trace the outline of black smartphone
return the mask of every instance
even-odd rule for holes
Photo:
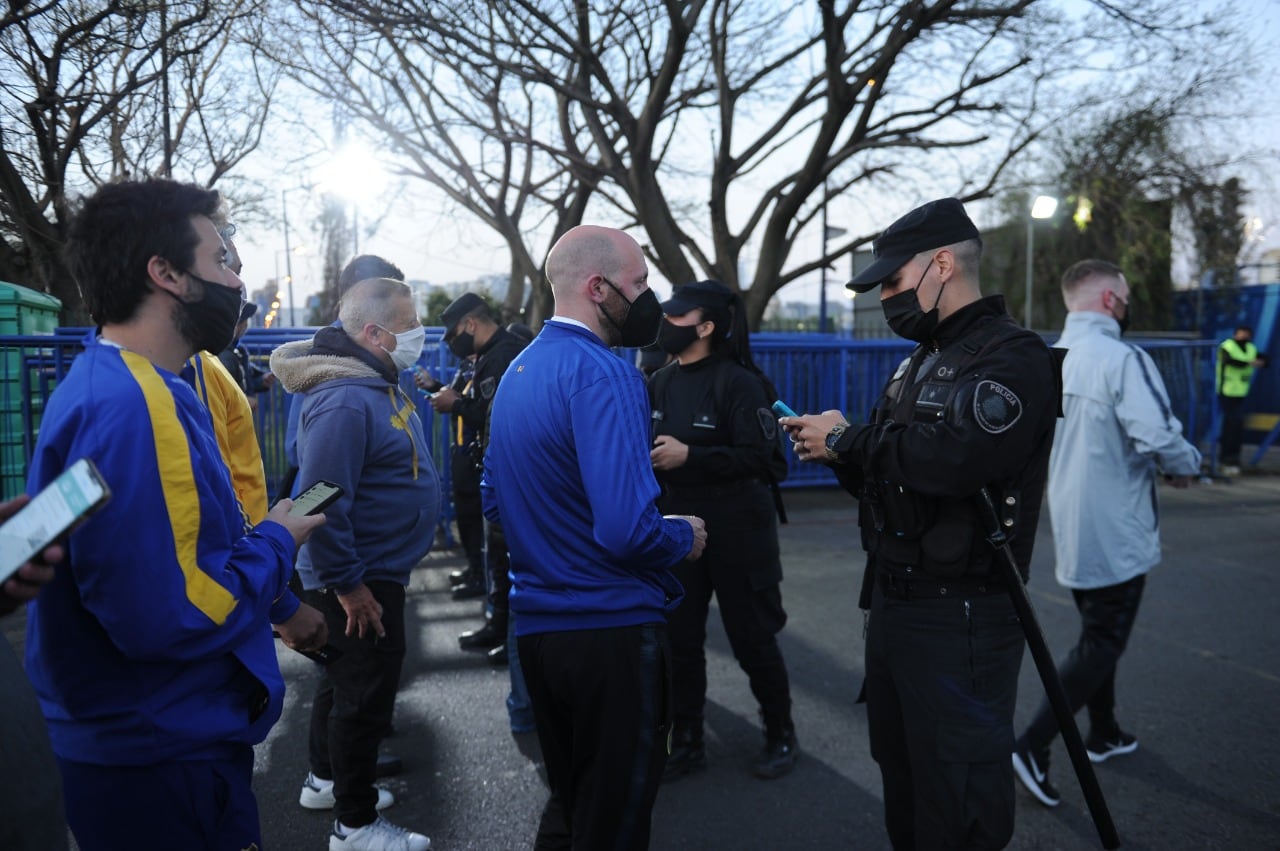
[[[43,549],[57,540],[82,519],[102,507],[112,497],[108,486],[91,460],[84,458],[75,462],[51,482],[26,505],[0,526],[0,582],[5,581],[26,562],[37,556]]]
[[[339,648],[331,644],[327,644],[316,650],[310,651],[305,651],[301,650],[295,651],[321,665],[328,665],[336,661],[343,655],[343,651]]]
[[[294,516],[307,516],[320,513],[345,493],[342,487],[334,483],[321,480],[311,486],[297,496],[289,513]]]

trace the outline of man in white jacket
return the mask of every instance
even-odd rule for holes
[[[1085,746],[1093,763],[1135,750],[1138,739],[1121,729],[1115,717],[1115,670],[1135,621],[1147,572],[1160,561],[1157,474],[1176,487],[1187,487],[1199,470],[1200,454],[1182,435],[1182,425],[1172,413],[1167,391],[1153,361],[1144,351],[1119,339],[1128,325],[1130,289],[1119,267],[1102,260],[1083,260],[1069,267],[1061,279],[1063,297],[1069,312],[1057,346],[1068,350],[1063,369],[1063,420],[1056,432],[1049,466],[1048,501],[1055,545],[1057,581],[1071,590],[1083,622],[1079,641],[1057,668],[1073,712],[1087,705],[1090,725]],[[1057,806],[1061,797],[1048,779],[1049,747],[1058,732],[1058,724],[1046,701],[1017,743],[1012,758],[1015,772],[1027,789],[1045,806]]]

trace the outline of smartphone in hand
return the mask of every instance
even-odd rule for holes
[[[343,495],[345,489],[334,483],[322,480],[317,482],[298,495],[294,500],[289,514],[293,516],[308,516],[323,512],[326,508]]]
[[[79,521],[101,508],[111,497],[110,490],[91,460],[84,458],[75,462],[57,477],[27,504],[0,526],[0,582],[5,581],[25,563],[33,559],[46,547],[58,540]]]
[[[785,403],[778,399],[772,404],[771,408],[778,417],[796,417],[800,416],[795,412]]]

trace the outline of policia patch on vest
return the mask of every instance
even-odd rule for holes
[[[498,380],[496,376],[490,376],[481,382],[478,389],[481,398],[485,400],[489,400],[493,398]]]
[[[759,425],[766,440],[772,441],[776,438],[778,431],[778,426],[776,416],[770,409],[764,408],[759,408],[756,412]]]
[[[998,434],[1012,427],[1022,415],[1023,405],[1015,393],[999,383],[989,380],[984,380],[978,384],[974,397],[974,417],[982,429],[993,434]]]

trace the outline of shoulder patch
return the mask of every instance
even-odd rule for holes
[[[758,408],[756,414],[761,430],[766,440],[772,441],[776,438],[778,431],[778,425],[776,416],[769,408]]]
[[[974,417],[982,429],[993,434],[998,434],[1012,427],[1022,415],[1023,406],[1018,396],[1012,391],[995,381],[983,380],[977,385],[973,403]]]
[[[485,400],[490,400],[496,391],[496,387],[498,380],[496,376],[490,376],[482,381],[478,388],[480,397]]]

